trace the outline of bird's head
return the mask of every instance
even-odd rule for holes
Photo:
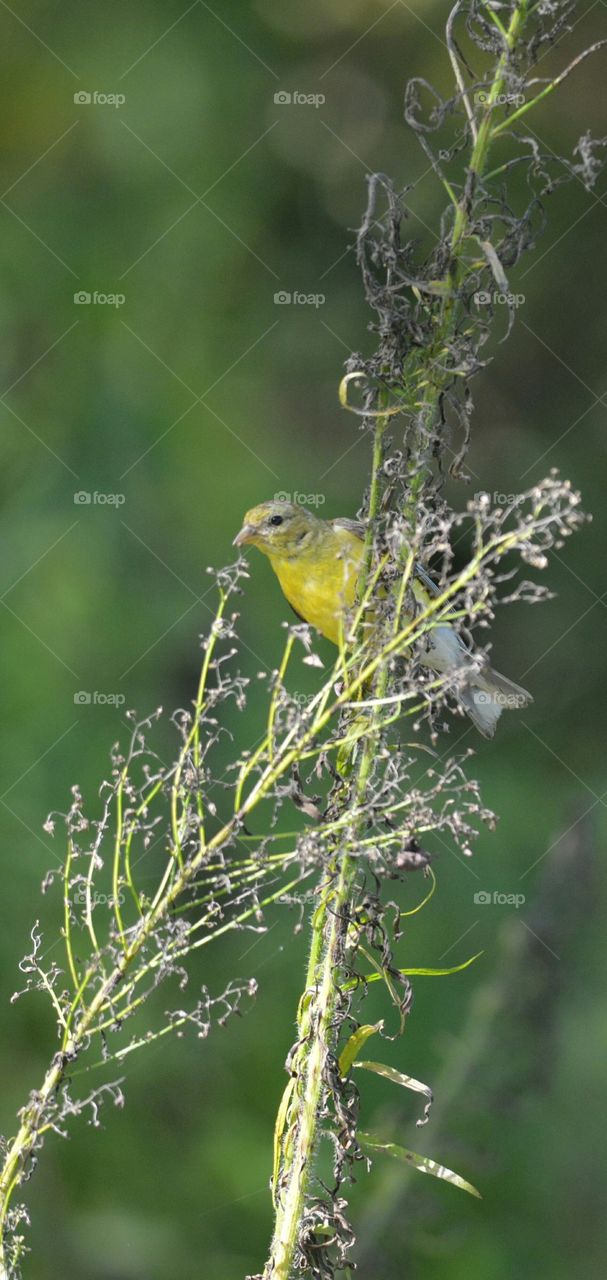
[[[283,500],[274,500],[257,505],[245,514],[242,528],[234,540],[233,545],[240,547],[246,544],[254,545],[268,556],[289,558],[309,548],[322,524],[320,520],[302,507]]]

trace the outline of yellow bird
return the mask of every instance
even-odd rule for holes
[[[364,525],[345,518],[328,521],[320,519],[302,507],[285,501],[274,500],[259,505],[246,512],[242,528],[234,540],[234,546],[254,545],[268,557],[287,600],[297,615],[337,645],[348,611],[355,605],[364,549]],[[519,708],[532,701],[531,695],[521,687],[497,672],[486,663],[479,667],[471,651],[450,624],[434,626],[424,642],[422,663],[440,674],[470,668],[469,683],[458,681],[457,697],[483,736],[492,737],[503,708]],[[438,588],[422,567],[417,564],[412,587],[414,597],[424,607]]]

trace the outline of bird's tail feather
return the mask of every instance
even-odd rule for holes
[[[498,719],[504,709],[520,709],[533,701],[531,694],[522,687],[488,666],[474,675],[474,682],[460,690],[458,696],[463,707],[481,734],[489,738],[493,737]]]

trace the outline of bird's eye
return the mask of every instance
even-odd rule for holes
[[[283,522],[283,517],[280,515],[275,515],[270,517],[268,521],[269,525],[274,526],[280,526]]]

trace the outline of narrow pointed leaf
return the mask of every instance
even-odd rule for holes
[[[441,968],[426,968],[422,967],[414,968],[403,968],[399,970],[404,976],[445,976],[463,971],[471,965],[485,953],[481,952],[477,953],[464,962],[456,966]]]
[[[273,1199],[276,1204],[277,1182],[280,1169],[282,1137],[291,1099],[296,1083],[295,1077],[291,1077],[288,1082],[283,1093],[275,1124],[274,1141],[274,1154],[272,1188]]]
[[[415,1168],[420,1172],[430,1174],[439,1179],[444,1180],[478,1198],[482,1198],[481,1194],[475,1187],[453,1171],[431,1159],[420,1155],[396,1144],[382,1141],[369,1134],[360,1133],[359,1138],[361,1145],[373,1151],[381,1151]]]
[[[480,246],[484,254],[492,272],[494,278],[500,289],[505,292],[508,292],[509,284],[503,266],[493,245],[488,241],[476,236],[474,238]]]
[[[401,974],[408,977],[413,976],[446,976],[460,972],[466,969],[482,956],[484,951],[477,953],[459,965],[445,968],[406,967],[399,970]],[[385,978],[384,970],[378,972],[365,975],[363,979],[365,983],[371,983]],[[352,980],[342,986],[345,991],[357,986],[357,980]]]
[[[354,1064],[356,1068],[369,1070],[397,1084],[416,1092],[422,1093],[427,1098],[423,1118],[417,1120],[417,1126],[420,1127],[427,1123],[431,1106],[433,1102],[433,1093],[430,1087],[416,1079],[405,1074],[388,1065],[371,1061],[359,1061]]]

